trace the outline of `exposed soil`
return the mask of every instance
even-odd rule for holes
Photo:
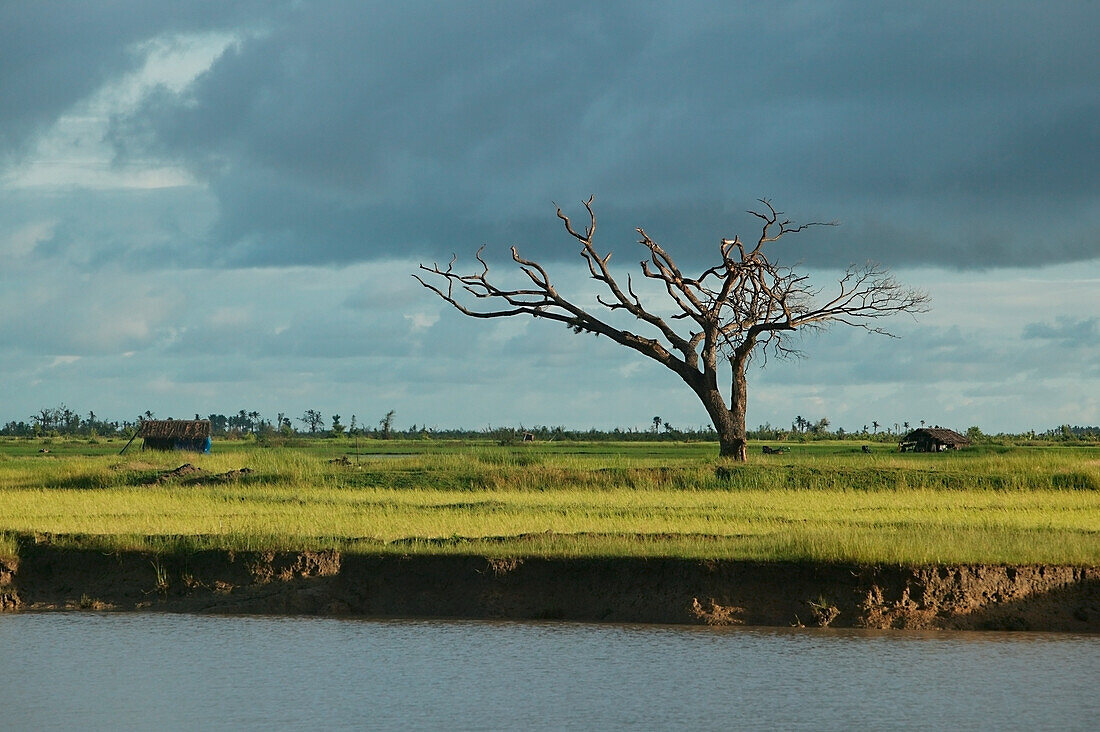
[[[243,467],[238,469],[228,471],[224,473],[213,476],[213,480],[223,482],[233,481],[249,475],[253,472],[251,468]]]
[[[177,480],[183,477],[204,473],[202,469],[189,463],[186,463],[172,470],[163,472],[154,478],[150,479],[147,484],[155,485]]]
[[[234,481],[253,473],[252,469],[247,467],[228,471],[224,473],[211,475],[202,469],[189,463],[186,463],[172,470],[165,471],[145,483],[149,485],[161,485],[167,483],[185,483],[191,485],[200,485],[204,482],[221,483]]]
[[[474,556],[364,555],[333,552],[248,552],[204,551],[168,555],[149,552],[112,553],[62,547],[29,537],[22,540],[18,559],[0,560],[0,611],[89,609],[394,617],[493,618],[730,625],[943,629],[983,629],[1100,632],[1100,567],[1018,566],[979,565],[916,567],[659,559],[492,559]]]

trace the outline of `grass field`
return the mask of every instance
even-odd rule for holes
[[[129,548],[340,549],[351,551],[415,553],[478,553],[493,556],[638,556],[915,563],[966,562],[1100,565],[1100,447],[980,447],[952,454],[900,454],[881,444],[865,455],[852,442],[797,444],[783,455],[764,455],[754,446],[747,466],[718,461],[716,445],[664,443],[548,443],[512,446],[436,441],[306,441],[295,447],[263,447],[244,442],[216,442],[213,455],[130,451],[119,457],[122,442],[34,441],[0,439],[0,554],[16,552],[15,534],[51,533],[108,550]],[[186,461],[202,471],[154,482]],[[231,478],[220,475],[245,467],[251,471]]]

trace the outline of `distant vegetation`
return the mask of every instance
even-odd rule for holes
[[[711,426],[676,426],[655,415],[645,428],[631,427],[576,429],[563,426],[525,425],[476,428],[443,428],[415,423],[401,429],[396,423],[396,412],[390,409],[375,422],[363,421],[354,413],[346,425],[340,413],[327,416],[312,408],[293,420],[285,413],[278,413],[273,420],[256,411],[242,409],[233,414],[175,415],[183,419],[209,419],[216,438],[254,440],[275,444],[287,439],[316,438],[428,439],[461,440],[490,439],[505,443],[519,441],[528,433],[537,441],[716,442],[719,436]],[[147,411],[128,420],[107,420],[90,411],[83,415],[63,405],[41,409],[25,420],[9,421],[0,428],[0,436],[31,438],[38,437],[127,438],[134,436],[142,420],[157,418],[153,411]],[[854,428],[834,427],[827,417],[810,419],[797,415],[789,428],[766,423],[748,432],[749,439],[759,441],[798,442],[853,440],[865,442],[896,443],[901,436],[918,427],[928,426],[921,420],[862,425]],[[964,432],[974,443],[1013,445],[1063,443],[1100,443],[1100,426],[1073,426],[1066,424],[1040,432],[986,434],[977,426],[971,426]]]

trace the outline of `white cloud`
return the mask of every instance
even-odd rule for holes
[[[57,220],[48,220],[46,221],[36,221],[21,226],[7,235],[0,237],[0,256],[10,260],[23,257],[32,254],[38,244],[51,238],[57,225]]]
[[[430,328],[438,322],[439,318],[439,313],[425,313],[421,312],[419,313],[407,314],[403,316],[410,324],[414,331],[421,331]]]
[[[235,35],[224,33],[206,33],[192,36],[159,37],[139,44],[131,51],[145,58],[141,68],[111,81],[61,115],[53,125],[39,134],[31,151],[18,163],[0,172],[0,188],[11,190],[30,189],[149,189],[199,185],[197,181],[181,166],[163,160],[129,157],[124,161],[117,160],[115,150],[108,138],[113,117],[130,113],[151,93],[160,89],[178,95],[223,52],[237,41]]]
[[[297,414],[308,408],[362,414],[393,408],[407,421],[445,426],[505,422],[578,426],[645,426],[655,413],[677,426],[705,424],[706,416],[691,391],[670,372],[603,338],[573,335],[556,323],[525,321],[486,322],[463,317],[418,288],[419,300],[376,298],[368,309],[346,305],[363,290],[381,292],[413,271],[414,260],[337,267],[139,272],[109,270],[72,288],[79,275],[49,267],[24,268],[17,285],[36,297],[24,297],[9,277],[0,302],[0,355],[18,347],[24,363],[8,360],[0,400],[15,416],[58,401],[122,416],[152,407],[158,414],[191,414],[242,408]],[[1100,394],[1099,343],[1027,337],[1025,323],[1081,323],[1081,312],[1100,312],[1093,281],[1100,273],[1100,263],[1032,272],[992,271],[972,288],[961,275],[929,269],[899,275],[929,288],[935,309],[916,323],[897,321],[897,341],[840,327],[809,339],[803,362],[774,361],[750,372],[749,422],[785,425],[798,414],[852,430],[876,420],[883,425],[925,421],[963,428],[976,423],[988,431],[1042,429],[1064,422],[1097,423],[1095,394]],[[1037,319],[1030,302],[1016,303],[1012,293],[1042,281],[1043,317]],[[588,298],[590,279],[562,267],[561,289]]]

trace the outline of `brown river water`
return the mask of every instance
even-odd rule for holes
[[[1100,636],[1037,633],[854,631],[459,621],[386,621],[161,614],[29,613],[0,615],[0,729],[699,729],[712,727],[762,729],[1096,729],[1100,721]]]

